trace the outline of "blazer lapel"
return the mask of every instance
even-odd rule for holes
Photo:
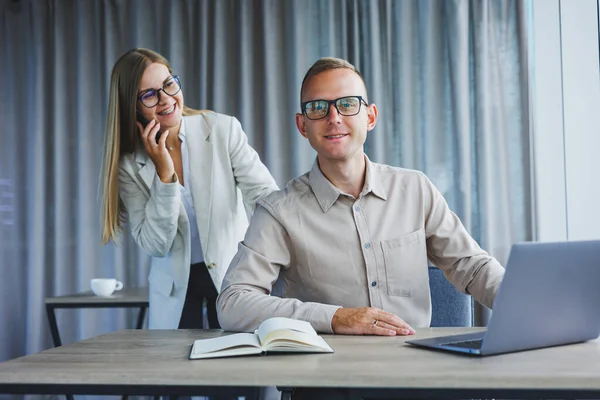
[[[188,150],[191,180],[191,186],[201,243],[205,254],[208,249],[208,241],[210,230],[210,220],[212,201],[213,175],[213,148],[210,138],[210,125],[207,120],[211,118],[211,114],[204,114],[199,117],[185,118],[185,134]]]
[[[144,151],[136,151],[135,156],[135,160],[138,164],[143,165],[141,169],[137,172],[143,181],[146,185],[149,192],[152,185],[153,181],[156,176],[156,170],[154,164],[150,160],[148,154]]]

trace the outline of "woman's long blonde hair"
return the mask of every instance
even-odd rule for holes
[[[147,67],[153,63],[159,63],[165,65],[172,74],[172,70],[168,61],[161,55],[151,50],[140,48],[129,51],[119,58],[113,67],[110,86],[108,110],[103,151],[100,183],[102,187],[102,243],[106,244],[111,240],[116,241],[126,219],[126,211],[119,197],[118,173],[120,160],[123,155],[134,152],[137,148],[143,146],[136,124],[136,117],[137,95],[142,76]],[[203,112],[183,106],[183,115],[197,114]]]

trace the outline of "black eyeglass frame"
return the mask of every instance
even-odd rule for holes
[[[344,96],[333,100],[317,99],[304,102],[301,103],[301,113],[311,120],[317,120],[322,119],[328,116],[330,112],[331,106],[333,104],[339,114],[343,116],[352,116],[356,115],[360,112],[362,103],[368,108],[369,105],[362,96]],[[359,106],[357,112],[352,114],[345,114],[340,111],[336,103],[339,101],[348,98],[357,98],[359,101]],[[318,102],[321,101],[328,103],[327,108],[327,112],[321,117],[317,118],[313,118],[309,117],[307,112],[306,107],[309,103]]]
[[[180,79],[178,75],[172,75],[171,78],[166,81],[161,88],[157,89],[147,89],[137,96],[137,99],[147,108],[152,108],[156,106],[160,101],[161,96],[160,91],[163,91],[167,95],[171,97],[175,96],[181,91],[182,87]],[[151,106],[146,105],[142,99],[142,97],[151,91],[156,91],[157,102]],[[179,88],[176,93],[170,94],[164,89],[165,85],[169,83],[172,80],[176,81],[179,86]]]

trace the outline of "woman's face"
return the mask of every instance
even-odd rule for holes
[[[165,65],[158,63],[153,63],[147,67],[142,76],[138,93],[138,97],[136,108],[148,121],[155,119],[160,123],[160,131],[168,130],[173,134],[177,135],[181,120],[184,101],[182,91],[180,90],[178,81],[173,77]],[[138,99],[142,94],[142,100]],[[170,93],[176,93],[171,96]]]

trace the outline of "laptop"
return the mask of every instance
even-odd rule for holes
[[[597,338],[600,333],[600,241],[576,241],[549,243],[536,242],[513,244],[506,268],[506,272],[494,302],[493,313],[486,331],[475,333],[406,341],[410,345],[479,356],[485,356],[581,342]]]

